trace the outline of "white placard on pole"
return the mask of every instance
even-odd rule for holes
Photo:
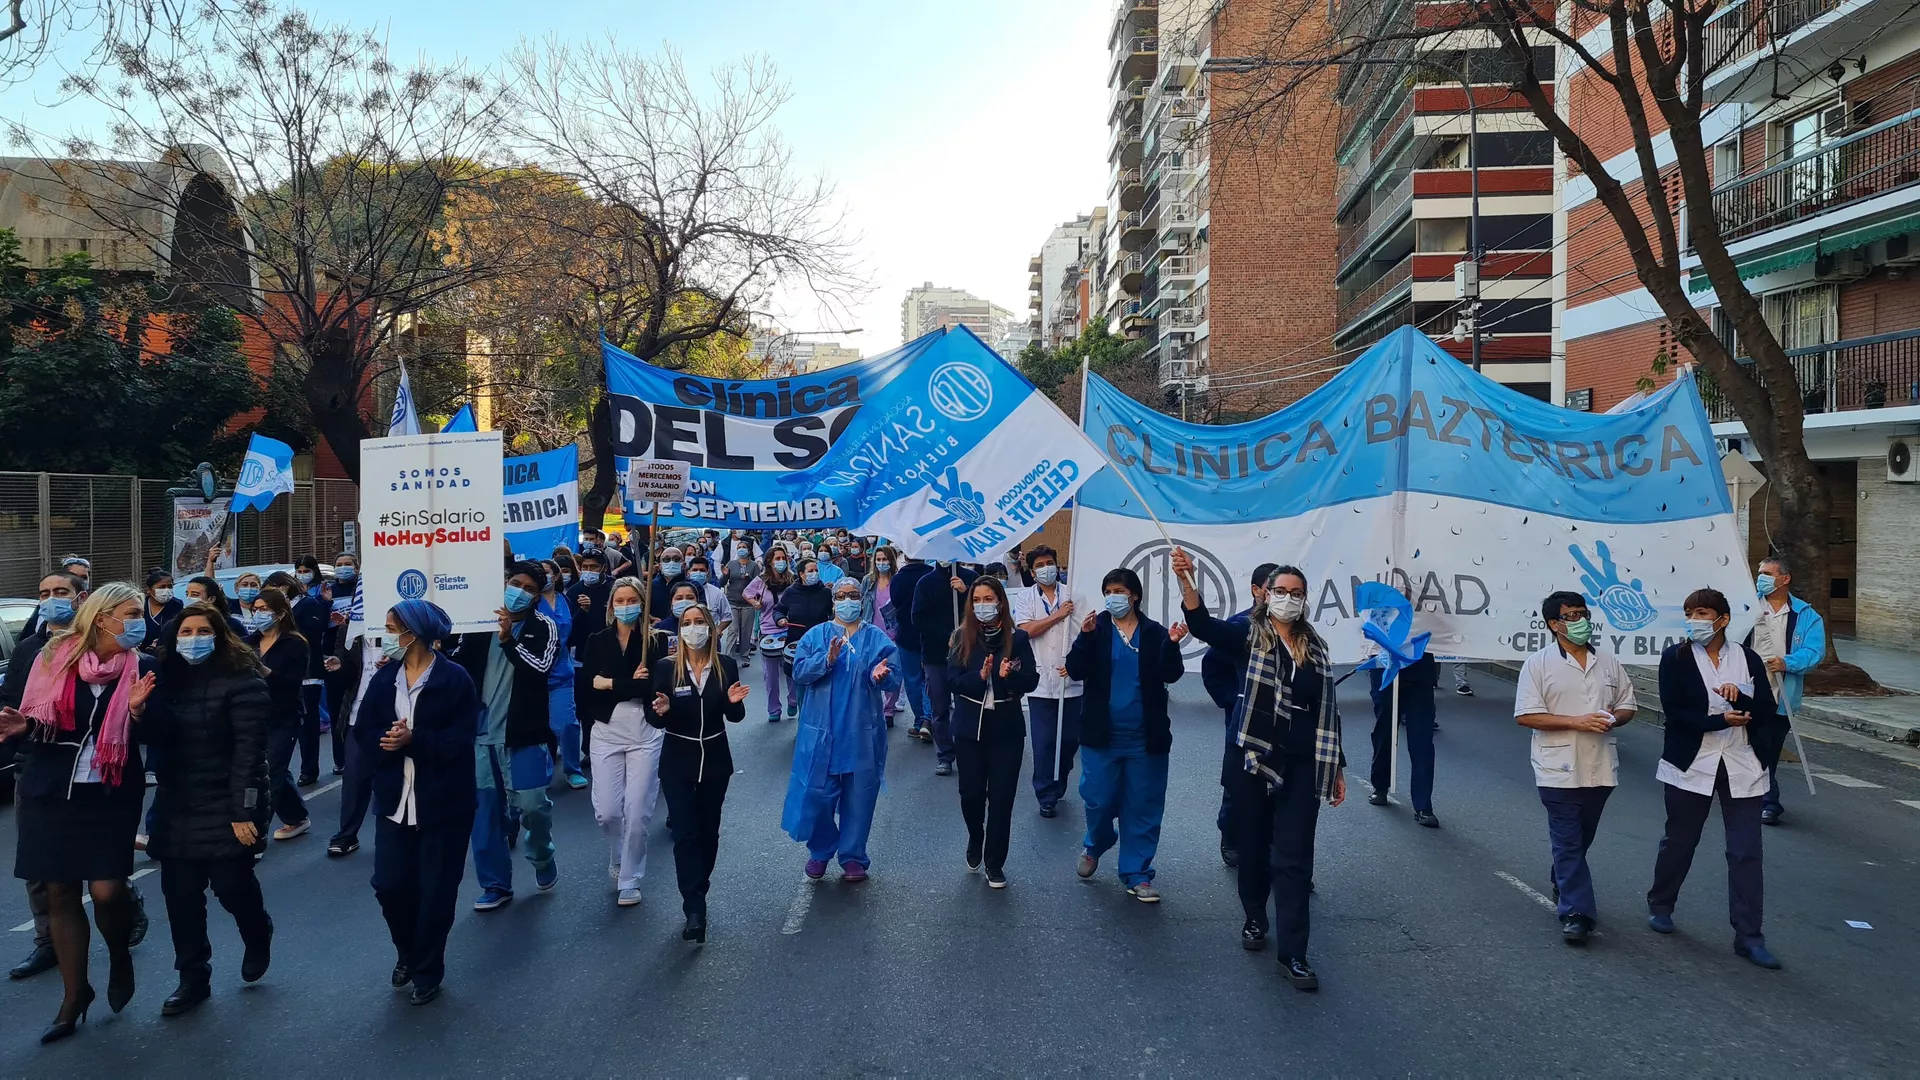
[[[670,502],[684,497],[688,490],[691,464],[683,461],[635,458],[630,461],[626,479],[626,497],[629,501]]]
[[[504,576],[502,439],[499,432],[461,432],[362,440],[361,502],[358,533],[363,545],[361,578],[370,629],[382,625],[387,610],[403,599],[429,599],[447,612],[456,633],[496,629]]]

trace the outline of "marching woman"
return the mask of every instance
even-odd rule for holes
[[[404,600],[388,612],[382,650],[388,662],[372,675],[352,729],[362,760],[371,768],[376,830],[373,887],[397,953],[391,983],[395,989],[411,986],[410,1003],[423,1006],[438,997],[443,979],[446,939],[451,928],[477,807],[475,757],[481,710],[478,690],[464,668],[450,657],[437,656],[433,644],[450,635],[452,623],[445,610],[425,600]]]
[[[268,812],[266,752],[270,697],[256,656],[231,631],[213,604],[193,603],[172,626],[160,649],[159,707],[142,724],[143,743],[165,750],[159,764],[149,852],[159,859],[180,984],[162,1006],[163,1016],[183,1015],[210,997],[212,947],[207,932],[206,892],[209,888],[235,921],[245,948],[240,969],[244,982],[257,982],[268,970],[273,929],[255,873],[255,855],[262,849]]]
[[[135,981],[130,947],[137,910],[128,883],[144,795],[144,770],[137,732],[154,690],[156,661],[138,654],[147,627],[142,593],[127,583],[106,583],[86,596],[68,628],[48,641],[29,672],[20,710],[0,709],[0,740],[28,733],[18,781],[16,877],[45,883],[49,906],[49,929],[64,985],[63,1005],[40,1039],[44,1044],[71,1036],[96,997],[88,978],[89,937],[82,897],[90,895],[109,958],[108,1004],[118,1013],[134,995]]]
[[[1159,902],[1153,865],[1164,814],[1171,740],[1167,687],[1185,673],[1179,645],[1188,631],[1178,624],[1170,631],[1141,612],[1142,584],[1135,571],[1123,568],[1109,571],[1101,582],[1103,610],[1087,617],[1065,660],[1065,675],[1082,682],[1082,774],[1079,787],[1088,826],[1076,872],[1083,880],[1095,874],[1100,856],[1118,843],[1118,874],[1131,895],[1145,903]]]
[[[982,576],[971,585],[970,602],[952,639],[948,665],[948,682],[956,702],[951,724],[959,775],[958,782],[961,810],[968,832],[966,863],[969,872],[978,872],[984,862],[987,885],[997,890],[1007,887],[1003,866],[1008,853],[1012,810],[1017,794],[1027,734],[1020,700],[1038,686],[1038,675],[1028,634],[1015,628],[1005,590],[997,579]]]
[[[861,582],[862,607],[860,619],[878,627],[890,641],[897,645],[900,621],[899,611],[892,604],[892,586],[894,571],[899,562],[897,552],[889,546],[882,545],[873,550],[870,569]],[[894,727],[894,718],[899,710],[900,687],[886,692],[883,707],[887,729]]]
[[[247,634],[246,628],[233,613],[231,606],[216,579],[210,576],[198,576],[188,580],[183,588],[185,605],[206,604],[214,609],[225,622],[234,637],[243,641]]]
[[[656,619],[653,629],[671,636],[677,636],[681,614],[702,603],[700,596],[704,589],[684,579],[667,590],[668,609],[664,611],[655,610]]]
[[[803,557],[799,564],[799,580],[782,594],[778,603],[776,624],[785,630],[788,644],[797,643],[812,627],[832,621],[832,590],[822,576],[820,563],[812,557]],[[790,660],[786,668],[791,676],[792,666]]]
[[[677,640],[672,653],[652,662],[651,675],[654,696],[650,708],[667,736],[660,758],[659,783],[669,808],[678,883],[686,917],[682,940],[705,942],[707,926],[707,894],[717,854],[722,809],[734,766],[724,725],[744,719],[748,687],[739,681],[735,661],[720,654],[712,616],[703,605],[686,609],[679,618]]]
[[[157,651],[163,636],[162,631],[178,618],[184,605],[175,597],[174,578],[164,569],[156,568],[149,571],[145,580],[143,612],[147,625],[144,649],[150,652]]]
[[[784,546],[776,546],[770,551],[761,574],[745,587],[744,597],[760,622],[759,648],[767,703],[769,723],[780,722],[781,679],[784,672],[783,654],[787,638],[780,628],[779,600],[796,581],[791,568],[790,557]],[[798,686],[789,679],[786,686],[787,716],[795,716],[798,710]]]
[[[1182,585],[1184,615],[1194,635],[1233,659],[1242,683],[1234,713],[1233,744],[1238,748],[1240,769],[1227,772],[1239,854],[1238,885],[1245,915],[1241,944],[1250,951],[1264,948],[1268,937],[1267,902],[1271,893],[1275,920],[1271,930],[1283,976],[1299,991],[1317,991],[1320,982],[1307,961],[1315,831],[1321,802],[1339,807],[1346,796],[1340,719],[1326,641],[1314,630],[1307,616],[1308,583],[1301,570],[1281,565],[1267,581],[1267,607],[1243,624],[1212,618],[1193,584],[1191,556],[1176,547],[1171,564]]]
[[[268,588],[260,592],[251,605],[251,614],[244,619],[254,635],[251,642],[260,659],[270,696],[267,757],[272,812],[278,815],[283,825],[273,833],[274,840],[292,840],[310,830],[310,816],[291,773],[292,757],[301,734],[306,703],[303,686],[308,668],[309,643],[295,626],[293,609],[282,589]]]
[[[609,599],[606,628],[587,641],[582,664],[591,673],[592,687],[603,707],[590,748],[595,779],[592,791],[595,816],[610,846],[609,874],[614,878],[618,906],[637,906],[647,861],[647,834],[660,797],[659,766],[665,735],[648,709],[653,697],[650,663],[667,654],[668,635],[641,627],[644,586],[638,577],[623,577],[614,584]]]
[[[895,665],[897,648],[882,630],[862,618],[863,601],[859,583],[845,576],[834,584],[834,622],[815,627],[799,641],[794,664],[794,679],[806,688],[781,827],[795,840],[808,844],[807,878],[818,882],[836,855],[848,882],[865,881],[870,865],[866,845],[885,769],[887,739],[882,697],[896,694],[903,678]]]

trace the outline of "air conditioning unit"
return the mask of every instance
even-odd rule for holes
[[[1886,265],[1893,269],[1920,265],[1920,245],[1913,244],[1913,236],[1909,233],[1888,238],[1886,242]]]
[[[1856,280],[1866,277],[1872,269],[1864,251],[1856,249],[1818,255],[1815,262],[1815,275],[1817,280],[1825,282],[1840,282]]]
[[[1913,436],[1897,436],[1889,439],[1886,456],[1887,482],[1906,483],[1920,482],[1920,466],[1915,463],[1915,449],[1920,439]]]

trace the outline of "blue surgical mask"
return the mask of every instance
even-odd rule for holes
[[[803,576],[803,584],[810,586],[818,584],[820,576],[817,571],[806,571]]]
[[[1712,641],[1717,632],[1713,620],[1687,619],[1686,624],[1689,636],[1694,642],[1704,645]]]
[[[238,617],[243,627],[252,632],[256,632],[264,629],[272,623],[272,615],[268,613],[249,611],[240,612]]]
[[[641,604],[624,604],[613,606],[615,618],[622,624],[631,625],[637,622],[641,614]]]
[[[314,574],[310,572],[302,571],[295,576],[301,585],[311,585],[314,580]]]
[[[1053,565],[1045,565],[1034,570],[1035,581],[1043,585],[1054,585],[1058,579],[1058,568]]]
[[[531,607],[535,601],[535,594],[518,586],[506,585],[504,592],[504,605],[509,612],[516,613],[524,611]]]
[[[190,664],[195,665],[202,663],[211,656],[215,648],[215,638],[210,635],[177,638],[176,647],[177,653]]]
[[[874,570],[878,573],[889,573],[892,568],[891,561],[886,559],[875,559],[873,565]]]
[[[860,616],[862,605],[861,599],[856,598],[835,600],[833,608],[836,618],[842,622],[849,623],[855,622]]]
[[[589,586],[596,585],[602,580],[602,574],[598,571],[582,571],[580,575],[580,580],[581,584]]]
[[[357,571],[352,567],[343,567],[336,567],[335,576],[336,581],[343,584],[351,584],[357,579]]]
[[[709,579],[709,575],[707,571],[691,571],[688,576],[689,580],[694,584],[703,586],[707,584]]]
[[[123,631],[115,636],[115,640],[120,647],[127,650],[137,649],[145,641],[147,629],[146,621],[143,617],[137,616],[126,621]]]
[[[991,623],[998,621],[999,611],[999,605],[995,602],[973,603],[972,608],[976,620],[983,623]]]
[[[1756,577],[1756,593],[1763,598],[1767,597],[1775,590],[1776,582],[1773,575],[1763,573]]]
[[[1104,594],[1103,601],[1106,610],[1113,618],[1118,619],[1126,616],[1132,609],[1132,600],[1128,594]]]
[[[260,591],[259,587],[239,587],[236,591],[236,595],[241,602],[250,604],[258,598]]]
[[[383,641],[381,645],[381,652],[388,661],[398,661],[404,656],[408,646],[400,641],[398,635],[394,637]]]
[[[778,559],[773,561],[773,567],[776,573],[787,573],[789,566],[789,562],[784,559]]]
[[[64,626],[72,621],[75,611],[74,603],[71,599],[64,597],[51,597],[39,602],[38,613],[42,622],[58,626]]]
[[[673,601],[672,606],[672,612],[677,619],[696,604],[693,600],[683,599]]]
[[[676,561],[671,561],[667,562],[663,562],[661,566],[662,573],[668,578],[674,578],[681,575],[683,567],[683,563]]]

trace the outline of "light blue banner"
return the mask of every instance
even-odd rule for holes
[[[1395,331],[1306,398],[1259,420],[1232,426],[1186,424],[1137,403],[1097,376],[1087,379],[1084,429],[1162,520],[1200,524],[1229,524],[1293,517],[1318,508],[1392,494],[1395,490],[1457,497],[1570,519],[1627,524],[1671,521],[1728,513],[1732,507],[1706,414],[1692,379],[1684,377],[1631,410],[1612,415],[1563,410],[1513,391],[1463,365],[1411,327]],[[1094,477],[1077,496],[1082,506],[1131,517],[1147,516],[1127,484],[1111,470]]]
[[[575,548],[579,539],[578,486],[578,448],[569,446],[541,454],[503,459],[503,524],[514,554],[538,558],[547,558],[556,547]]]

